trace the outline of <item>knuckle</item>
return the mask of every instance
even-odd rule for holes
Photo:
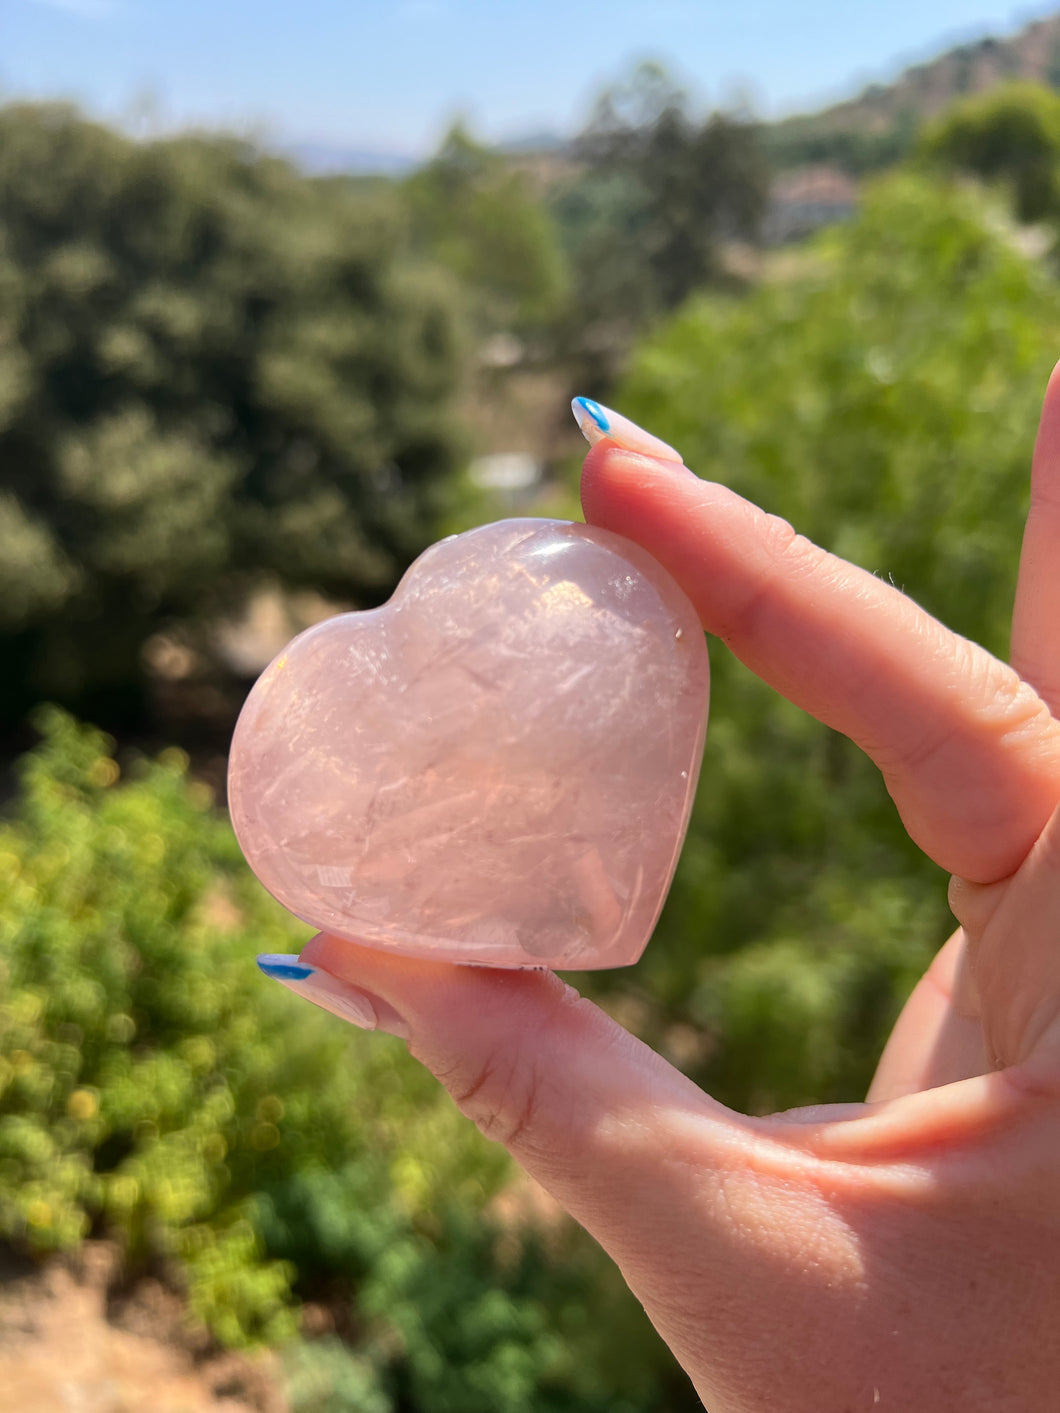
[[[888,778],[922,772],[947,753],[964,753],[987,738],[1015,743],[1022,737],[1034,738],[1046,731],[1051,724],[1047,707],[1035,691],[1011,667],[972,642],[951,633],[934,619],[926,619],[922,631],[933,635],[932,645],[938,660],[946,665],[946,675],[951,685],[946,709],[923,714],[917,733],[872,753]]]
[[[539,1107],[540,1088],[536,1064],[530,1059],[523,1061],[516,1047],[505,1047],[489,1054],[470,1075],[464,1075],[456,1085],[450,1086],[450,1092],[461,1113],[475,1124],[486,1138],[510,1148],[515,1147],[533,1131]]]
[[[992,658],[993,672],[992,715],[1004,723],[1008,733],[1036,732],[1050,723],[1050,714],[1045,702],[1032,685],[1025,681],[1007,664]]]
[[[553,975],[548,978],[549,1004],[544,1011],[535,1011],[533,1024],[517,1023],[494,1029],[488,1042],[461,1051],[450,1065],[441,1067],[434,1061],[430,1067],[449,1092],[460,1112],[488,1138],[519,1154],[544,1153],[567,1141],[577,1107],[577,1096],[570,1093],[569,1068],[558,1061],[573,1028],[578,1031],[600,1014],[591,1002],[582,999],[574,989]]]
[[[811,543],[796,532],[790,522],[780,516],[771,513],[766,516],[763,526],[763,539],[773,559],[782,560],[790,556],[793,550],[797,552],[803,546],[807,546]]]
[[[721,635],[725,638],[747,636],[753,631],[756,621],[771,598],[779,581],[801,577],[818,572],[828,557],[825,551],[794,529],[792,525],[780,516],[769,514],[761,521],[758,532],[768,568],[754,583],[741,603],[735,607]]]

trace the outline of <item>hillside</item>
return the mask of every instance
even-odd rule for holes
[[[920,124],[959,97],[984,90],[1006,80],[1028,80],[1060,88],[1060,8],[1056,14],[1032,22],[1006,37],[988,37],[952,48],[931,59],[907,67],[889,82],[873,82],[853,97],[823,109],[763,125],[763,138],[773,166],[782,170],[812,164],[828,164],[855,176],[887,165],[903,156]],[[417,164],[408,154],[347,148],[339,144],[302,142],[287,144],[282,151],[307,173],[403,176]],[[574,163],[572,139],[545,131],[498,144],[496,149],[512,166],[528,174],[536,191],[546,191],[569,176]]]
[[[772,167],[781,172],[810,165],[837,168],[853,177],[887,166],[904,156],[921,124],[958,98],[983,91],[1005,81],[1022,80],[1042,83],[1060,90],[1060,8],[1056,14],[1032,22],[1007,37],[988,37],[954,47],[931,59],[906,67],[892,81],[871,83],[853,97],[826,108],[762,125],[762,137]],[[538,189],[546,189],[569,174],[572,161],[572,145],[555,136],[500,148],[510,163],[530,173]]]
[[[795,116],[767,126],[764,134],[773,165],[783,168],[824,161],[856,174],[885,165],[903,155],[918,125],[958,97],[984,90],[1002,81],[1022,79],[1060,87],[1060,13],[1031,23],[1008,38],[990,37],[950,49],[934,59],[906,68],[893,82],[871,84],[855,97],[815,113]]]

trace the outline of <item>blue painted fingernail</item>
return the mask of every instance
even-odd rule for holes
[[[658,460],[683,465],[681,456],[676,450],[623,415],[603,406],[589,398],[577,397],[572,400],[572,410],[580,430],[590,445],[594,446],[604,438],[627,450]]]
[[[320,969],[301,962],[296,954],[260,954],[256,960],[260,970],[292,991],[332,1014],[362,1029],[379,1030],[407,1039],[409,1035],[408,1025],[391,1004]]]
[[[257,957],[257,965],[267,975],[276,979],[285,981],[294,980],[305,980],[315,969],[300,962],[295,954],[262,954]]]
[[[591,435],[587,429],[587,424],[591,424],[601,433],[606,434],[611,428],[611,421],[606,410],[599,404],[593,400],[585,397],[577,397],[572,400],[572,410],[579,427],[587,438]]]

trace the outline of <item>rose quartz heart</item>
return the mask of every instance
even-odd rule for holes
[[[684,834],[700,765],[710,676],[704,637],[690,602],[668,574],[639,547],[609,532],[568,522],[522,519],[491,524],[438,543],[417,559],[386,606],[327,620],[297,637],[262,674],[243,708],[233,740],[229,778],[231,815],[243,852],[265,887],[289,910],[321,930],[401,953],[463,963],[586,969],[631,964],[641,955],[663,905]]]

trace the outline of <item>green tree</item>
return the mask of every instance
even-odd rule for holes
[[[96,693],[137,688],[141,643],[161,622],[215,608],[261,574],[369,603],[384,597],[409,559],[431,540],[441,493],[455,460],[450,401],[459,366],[458,328],[448,283],[407,258],[406,221],[396,200],[352,196],[342,182],[305,180],[286,164],[233,139],[188,137],[140,145],[61,108],[13,106],[0,110],[0,629],[5,657],[0,712],[10,715],[41,694],[84,701]]]
[[[718,250],[723,241],[754,236],[765,206],[767,172],[755,123],[716,112],[704,117],[693,112],[688,97],[659,64],[641,63],[627,79],[603,91],[575,148],[581,173],[556,200],[576,269],[580,298],[578,315],[593,324],[610,322],[627,335],[661,311],[671,311],[692,292],[724,276]]]
[[[1043,86],[1030,83],[1011,83],[958,103],[926,128],[916,149],[922,160],[992,181],[1002,181],[1011,188],[1017,215],[1024,221],[1036,221],[1060,216],[1060,95]]]
[[[404,183],[415,238],[423,251],[457,276],[474,310],[480,332],[508,331],[535,334],[556,315],[568,288],[568,273],[553,220],[525,177],[504,155],[475,141],[464,124],[458,121],[447,133],[434,157]]]
[[[849,112],[841,108],[819,114],[794,116],[762,127],[762,140],[765,153],[773,169],[783,170],[808,164],[823,164],[835,166],[852,175],[861,176],[892,166],[907,157],[914,146],[921,123],[919,115],[913,109],[898,109],[880,121],[878,114],[870,114],[877,121],[854,120]]]
[[[1060,289],[1049,270],[1020,253],[1003,222],[974,195],[903,175],[869,191],[859,218],[815,243],[797,275],[761,286],[748,299],[701,298],[640,349],[618,405],[679,448],[699,475],[731,485],[830,549],[890,579],[958,631],[1004,654],[1038,406],[1060,335]],[[862,1093],[898,1003],[949,926],[944,877],[910,845],[875,771],[854,747],[784,702],[714,643],[712,718],[692,825],[662,924],[637,971],[636,985],[656,1012],[655,1038],[664,1046],[700,1033],[686,1063],[720,1096],[741,1107],[765,1109]]]

